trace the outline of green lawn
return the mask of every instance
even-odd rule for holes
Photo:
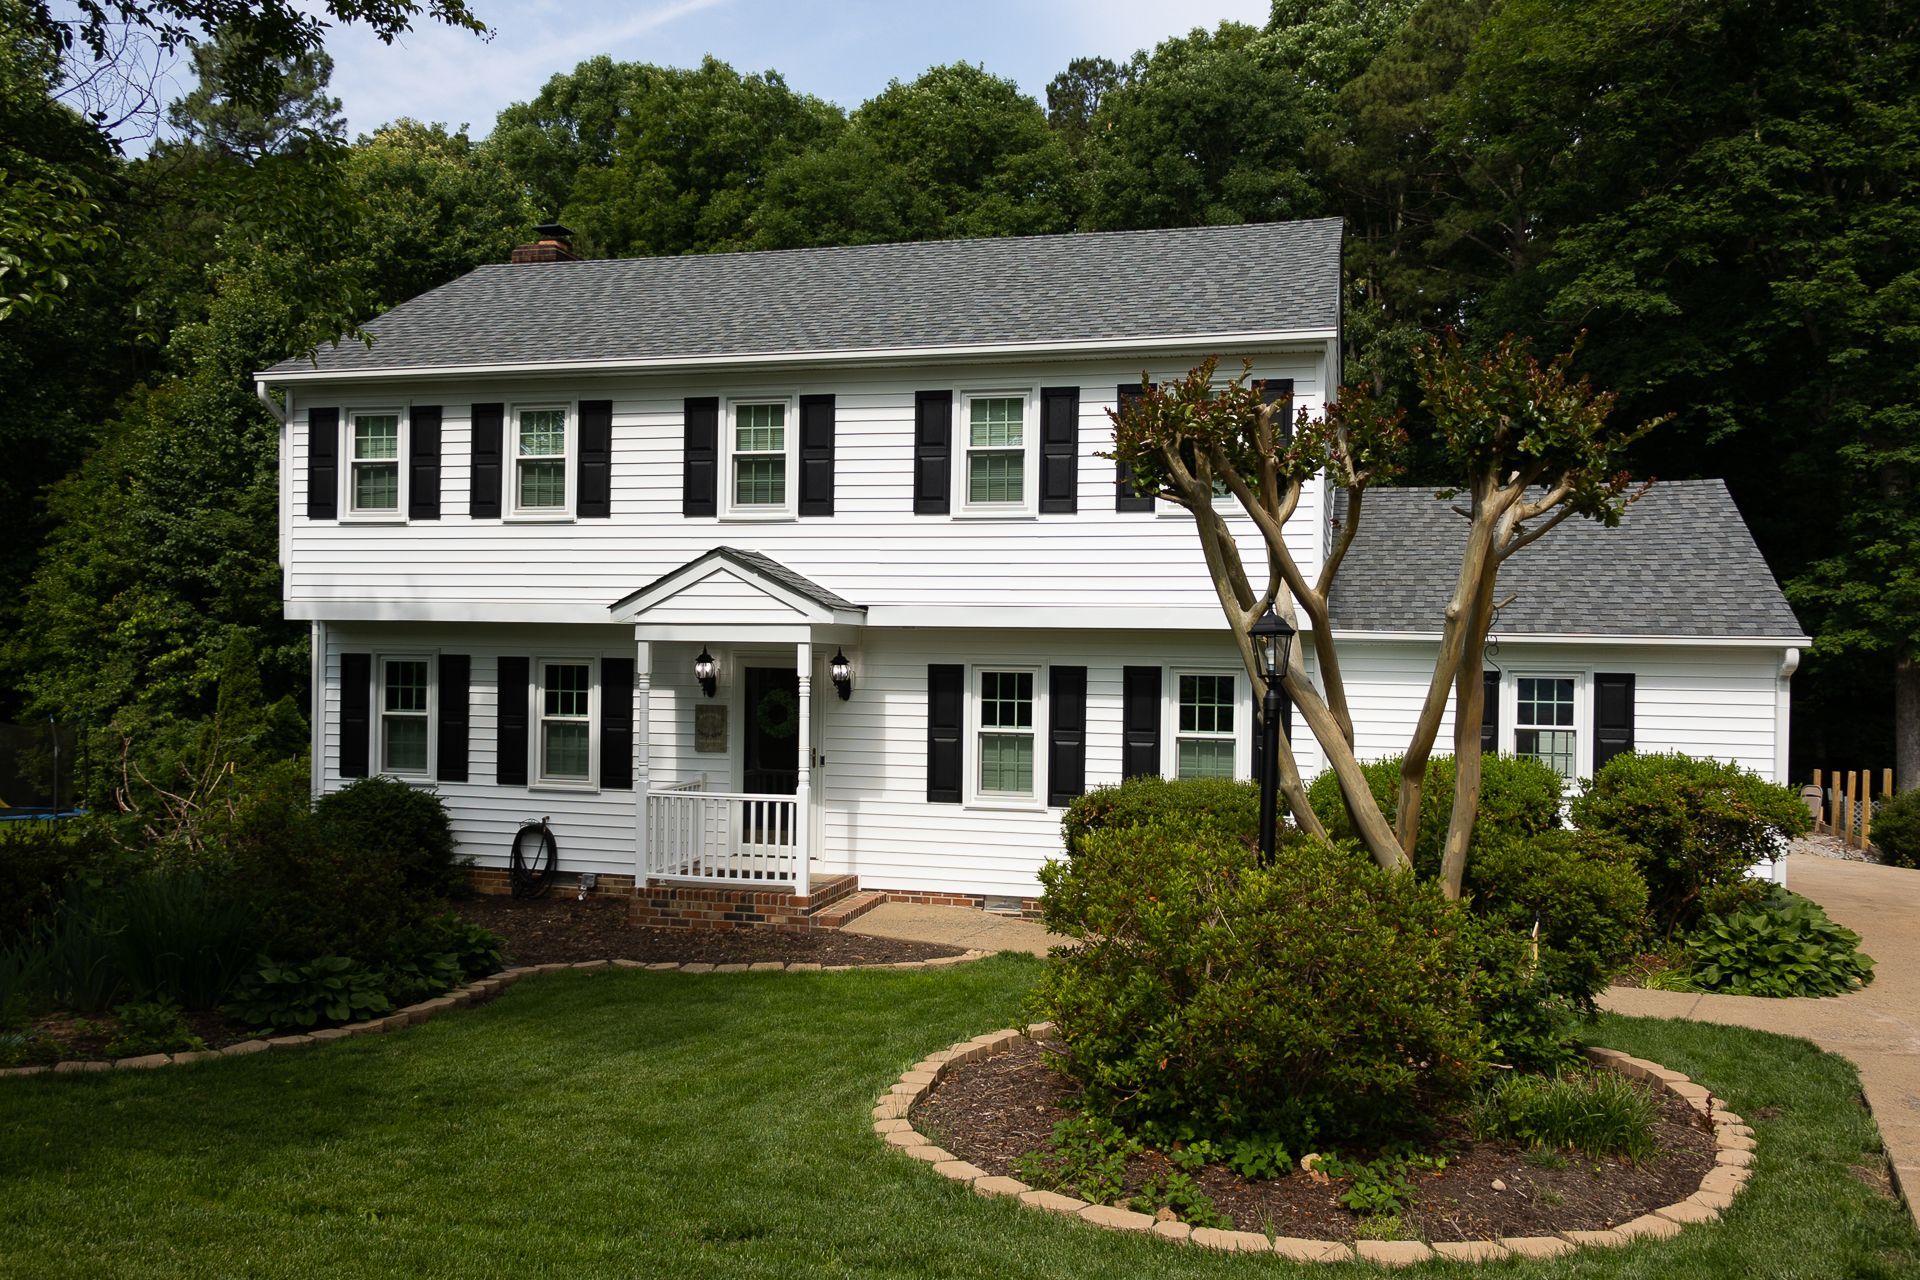
[[[1288,1270],[1279,1260],[1214,1255],[1083,1226],[1004,1202],[987,1202],[883,1147],[870,1132],[869,1107],[900,1070],[932,1049],[1014,1021],[1039,961],[1009,956],[941,971],[832,974],[685,975],[612,970],[546,976],[522,983],[497,1002],[399,1034],[155,1072],[0,1080],[0,1276],[979,1276],[1239,1276]],[[1877,1140],[1849,1065],[1796,1041],[1738,1030],[1610,1019],[1596,1038],[1694,1074],[1747,1114],[1779,1107],[1778,1119],[1761,1122],[1759,1176],[1724,1223],[1624,1251],[1497,1267],[1498,1276],[1883,1277],[1920,1275],[1920,1243],[1903,1211],[1848,1173]],[[1411,1274],[1475,1274],[1475,1268],[1434,1265]]]

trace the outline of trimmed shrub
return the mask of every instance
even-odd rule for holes
[[[1473,845],[1492,839],[1530,836],[1559,829],[1563,781],[1555,769],[1531,758],[1486,753],[1482,758],[1482,782]],[[1415,872],[1425,880],[1437,876],[1451,810],[1455,774],[1451,755],[1430,757],[1423,787],[1420,824],[1414,854]],[[1355,835],[1336,776],[1330,769],[1317,776],[1309,787],[1309,802],[1334,841],[1352,839]],[[1404,755],[1396,755],[1362,765],[1370,788],[1389,823],[1395,821],[1400,773]]]
[[[1828,996],[1860,988],[1872,979],[1873,959],[1858,951],[1859,935],[1833,922],[1817,904],[1797,895],[1782,893],[1757,908],[1705,919],[1687,940],[1690,985],[1699,990],[1769,997]]]
[[[1473,925],[1466,912],[1411,876],[1385,874],[1351,851],[1297,837],[1265,868],[1243,841],[1166,824],[1093,829],[1078,838],[1072,857],[1041,870],[1047,927],[1083,941],[1056,954],[1035,995],[1065,1045],[1058,1065],[1082,1087],[1087,1108],[1136,1132],[1228,1137],[1257,1134],[1304,1151],[1317,1141],[1367,1141],[1404,1133],[1466,1093],[1478,1076],[1485,1047],[1475,1006]]]
[[[1224,839],[1253,845],[1258,843],[1259,791],[1251,782],[1216,779],[1167,780],[1157,776],[1135,776],[1117,785],[1093,788],[1074,800],[1061,817],[1065,847],[1071,852],[1093,831],[1161,824],[1198,836],[1209,833]]]
[[[1527,838],[1501,838],[1479,844],[1468,861],[1465,883],[1477,914],[1530,938],[1537,922],[1540,959],[1550,991],[1587,1011],[1619,967],[1633,957],[1645,928],[1648,888],[1637,867],[1638,850],[1610,838],[1589,833],[1555,830]]]
[[[1890,865],[1920,869],[1920,789],[1912,789],[1897,795],[1873,812],[1872,840],[1882,859]]]
[[[404,892],[419,898],[443,898],[465,881],[455,858],[455,845],[449,817],[437,792],[378,775],[360,780],[322,797],[313,808],[320,841],[331,848],[392,862],[399,870]]]
[[[1649,886],[1651,911],[1657,923],[1669,929],[1688,927],[1704,914],[1748,906],[1766,890],[1746,876],[1752,865],[1781,855],[1788,839],[1807,830],[1812,821],[1805,805],[1793,789],[1769,783],[1737,765],[1679,754],[1627,754],[1609,760],[1572,804],[1572,817],[1581,830],[1607,833],[1642,849],[1641,870]]]

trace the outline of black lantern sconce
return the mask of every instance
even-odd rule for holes
[[[710,698],[715,696],[717,687],[716,661],[705,646],[695,659],[694,672],[697,680],[705,695]]]
[[[837,647],[829,668],[831,679],[840,699],[844,701],[850,698],[852,684],[851,675],[851,664],[841,648]]]

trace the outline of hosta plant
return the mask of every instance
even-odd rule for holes
[[[240,980],[228,1011],[249,1025],[304,1029],[363,1020],[390,1013],[392,1006],[385,993],[383,975],[350,958],[335,955],[296,965],[267,961]]]
[[[1691,983],[1700,990],[1726,993],[1778,997],[1837,995],[1858,988],[1872,980],[1873,960],[1858,950],[1859,935],[1833,922],[1817,905],[1803,898],[1787,897],[1755,908],[1705,919],[1687,942]]]

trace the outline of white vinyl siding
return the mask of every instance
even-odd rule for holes
[[[426,655],[381,656],[378,689],[379,726],[378,731],[379,757],[377,771],[398,777],[424,777],[429,775],[433,734],[432,705],[432,663]]]
[[[402,514],[403,456],[403,416],[396,410],[350,410],[347,415],[348,422],[347,439],[348,453],[346,509],[350,515],[396,518]]]
[[[542,517],[564,516],[571,511],[570,461],[574,445],[567,407],[548,404],[544,406],[515,406],[512,428],[512,463],[510,504],[514,515]]]

